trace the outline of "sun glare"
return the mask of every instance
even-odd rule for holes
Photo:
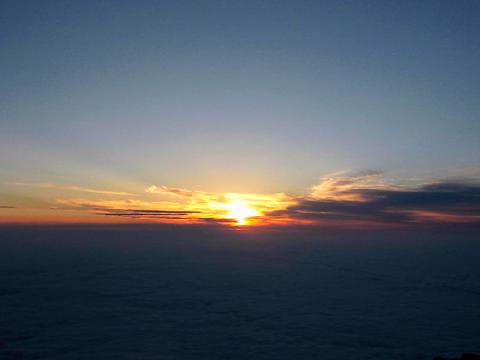
[[[226,216],[227,218],[236,220],[238,225],[248,225],[247,219],[253,217],[261,215],[258,211],[251,207],[245,201],[241,200],[235,200],[226,204],[226,208],[229,212]]]

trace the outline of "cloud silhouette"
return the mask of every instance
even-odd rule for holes
[[[140,217],[153,217],[182,219],[192,214],[200,213],[197,211],[189,211],[161,210],[139,209],[108,209],[102,208],[102,215],[113,216]]]
[[[351,220],[369,222],[394,223],[452,222],[480,222],[480,185],[476,184],[463,183],[441,182],[424,185],[417,188],[406,188],[392,187],[388,185],[368,187],[359,185],[358,181],[348,181],[340,180],[341,187],[328,185],[328,192],[325,197],[315,191],[309,196],[297,199],[297,203],[284,210],[270,213],[271,217],[280,216],[300,220],[308,220],[313,222],[327,220]],[[332,179],[328,179],[329,183],[335,183]]]

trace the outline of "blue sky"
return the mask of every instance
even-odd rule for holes
[[[0,70],[0,161],[2,182],[46,182],[110,188],[120,184],[127,191],[140,185],[159,184],[212,191],[263,192],[300,191],[317,182],[321,176],[340,170],[379,169],[392,176],[414,177],[426,173],[440,174],[447,169],[479,166],[480,149],[480,67],[480,4],[476,1],[206,1],[2,1],[0,11]]]

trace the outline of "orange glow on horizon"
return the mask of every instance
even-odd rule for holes
[[[120,191],[123,189],[98,189],[76,185],[18,182],[9,184],[12,193],[0,205],[0,224],[127,224],[142,223],[192,225],[212,225],[227,226],[239,230],[270,228],[286,226],[331,227],[381,227],[404,226],[423,224],[470,223],[480,223],[480,216],[467,204],[464,208],[456,206],[435,209],[435,204],[428,204],[431,208],[418,209],[386,203],[388,206],[381,207],[377,217],[359,212],[351,212],[350,208],[357,209],[368,208],[370,203],[376,204],[373,194],[378,193],[384,196],[402,196],[406,194],[431,190],[421,186],[413,187],[399,186],[381,180],[377,173],[353,177],[325,177],[306,194],[300,195],[281,193],[231,193],[211,192],[164,186],[142,186],[136,191]],[[388,215],[398,215],[400,220],[391,222]]]

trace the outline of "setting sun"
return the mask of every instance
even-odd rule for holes
[[[257,210],[247,205],[246,201],[240,200],[235,200],[225,205],[226,209],[230,211],[225,217],[229,219],[233,219],[237,221],[237,225],[247,225],[247,219],[253,217],[261,215]]]

